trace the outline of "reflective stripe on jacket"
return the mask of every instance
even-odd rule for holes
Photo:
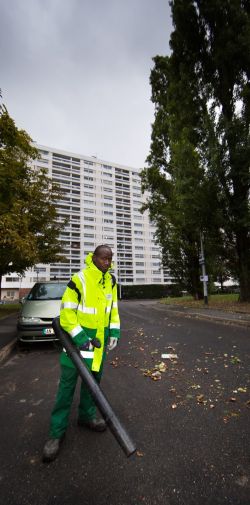
[[[109,336],[120,338],[120,323],[117,300],[117,286],[113,285],[111,273],[107,272],[104,274],[96,267],[92,261],[92,252],[86,257],[86,268],[75,274],[73,276],[63,295],[60,313],[60,323],[64,330],[68,332],[74,340],[84,329],[84,336],[86,336],[86,342],[96,336],[101,341],[101,348],[93,348],[91,344],[88,349],[82,351],[82,357],[92,359],[92,371],[99,371],[102,361],[106,343]]]

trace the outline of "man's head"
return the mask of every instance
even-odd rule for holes
[[[112,260],[112,251],[110,247],[106,245],[99,245],[95,250],[93,254],[93,259],[92,257],[93,262],[98,269],[104,273],[106,273],[109,268],[110,268]]]

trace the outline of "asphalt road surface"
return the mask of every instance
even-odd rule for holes
[[[79,384],[76,392],[72,408],[69,428],[58,459],[48,465],[41,462],[41,452],[47,436],[50,414],[54,401],[59,376],[58,351],[53,345],[34,345],[27,350],[16,350],[0,368],[0,419],[1,425],[0,502],[6,505],[143,505],[250,505],[250,415],[250,378],[249,373],[250,339],[249,328],[184,317],[170,312],[157,302],[120,302],[120,312],[122,323],[122,338],[118,347],[107,356],[102,388],[116,412],[137,445],[137,451],[131,458],[126,457],[110,432],[93,433],[76,425]],[[162,354],[176,356],[162,358]]]

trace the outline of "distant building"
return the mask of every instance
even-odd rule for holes
[[[69,218],[68,224],[63,230],[60,237],[63,242],[68,263],[55,263],[48,265],[37,265],[32,269],[27,271],[23,278],[15,274],[4,276],[2,283],[2,298],[17,298],[30,288],[37,280],[68,279],[83,267],[86,255],[94,250],[98,244],[107,244],[112,248],[114,255],[114,271],[119,282],[124,285],[141,284],[160,284],[170,281],[169,276],[164,276],[161,264],[160,248],[154,242],[155,227],[150,221],[148,212],[141,214],[140,208],[147,195],[142,195],[139,169],[101,160],[96,157],[90,157],[35,144],[41,154],[41,159],[34,162],[34,166],[47,168],[49,176],[60,185],[63,191],[63,198],[57,202],[58,219],[62,221],[65,217]]]

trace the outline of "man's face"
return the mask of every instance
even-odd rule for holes
[[[110,268],[112,260],[112,252],[111,250],[107,248],[102,248],[98,253],[93,255],[93,262],[98,269],[104,273]]]

